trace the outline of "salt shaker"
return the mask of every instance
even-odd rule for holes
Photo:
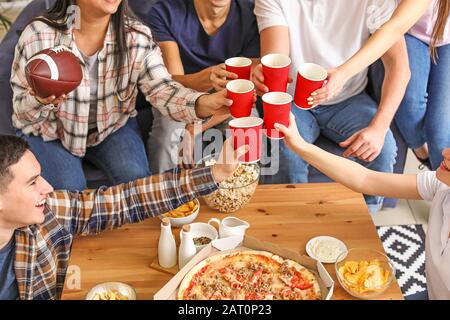
[[[161,225],[161,231],[158,246],[158,261],[160,266],[164,268],[169,268],[174,267],[177,263],[176,242],[171,229],[170,218],[163,218]]]
[[[178,257],[179,268],[181,269],[195,256],[196,252],[196,248],[194,243],[190,225],[184,225],[182,228],[181,237],[180,235],[181,241],[181,242],[179,250],[179,259]]]

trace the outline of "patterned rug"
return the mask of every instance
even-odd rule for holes
[[[396,278],[401,289],[405,297],[411,295],[422,292],[426,290],[425,263],[425,234],[422,225],[401,225],[395,226],[377,227],[377,230],[383,244],[385,251],[395,266],[396,270]]]

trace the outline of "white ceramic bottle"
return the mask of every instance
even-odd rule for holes
[[[171,226],[169,218],[163,218],[161,225],[161,231],[158,246],[158,261],[160,266],[164,268],[169,268],[174,267],[177,263],[177,259],[176,244],[175,239],[172,233]]]
[[[190,225],[184,225],[182,228],[181,237],[180,235],[181,241],[180,247],[179,250],[179,256],[178,260],[179,268],[181,269],[195,256],[196,252],[196,248],[194,243]]]

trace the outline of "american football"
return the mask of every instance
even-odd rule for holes
[[[80,61],[69,49],[63,46],[59,46],[53,48],[45,49],[37,53],[28,60],[25,71],[27,80],[30,86],[34,91],[38,97],[45,98],[52,96],[58,97],[66,93],[66,95],[78,87],[83,77]]]

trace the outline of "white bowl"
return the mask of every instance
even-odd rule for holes
[[[105,282],[107,283],[102,283],[97,285],[90,290],[86,296],[85,300],[93,300],[94,296],[98,293],[100,293],[110,291],[116,291],[122,295],[128,298],[128,300],[135,300],[137,299],[135,290],[130,286],[124,283],[118,282]]]
[[[343,253],[349,252],[345,244],[340,240],[336,238],[328,236],[318,236],[308,241],[306,245],[306,251],[308,255],[312,258],[321,262],[322,263],[335,263],[338,256],[341,260],[345,258],[347,256]],[[313,247],[318,241],[322,241],[331,242],[338,246],[341,252],[340,253],[336,255],[336,258],[330,259],[321,259],[315,255],[313,251]]]
[[[183,225],[192,223],[197,217],[199,212],[200,207],[200,203],[198,199],[194,199],[196,200],[192,200],[197,204],[197,209],[189,215],[185,217],[175,218],[168,217],[170,220],[172,228],[173,227],[182,227]],[[166,217],[166,216],[163,214],[158,216],[160,217],[158,218],[162,219]]]
[[[205,236],[203,237],[207,237],[211,239],[211,241],[218,239],[218,232],[216,228],[209,224],[200,222],[198,223],[190,223],[192,236],[194,238]],[[207,244],[203,245],[195,245],[196,247],[196,251],[198,252],[204,248]],[[182,236],[182,231],[180,229],[180,240]]]

